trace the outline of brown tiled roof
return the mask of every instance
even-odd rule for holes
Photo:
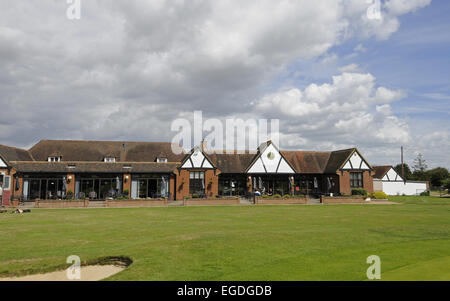
[[[12,166],[19,172],[28,173],[101,173],[171,173],[176,170],[179,164],[177,163],[153,163],[155,162],[147,163],[138,162],[128,163],[114,163],[92,162],[15,162],[11,162]]]
[[[85,141],[63,140],[42,140],[29,150],[36,161],[46,161],[51,154],[58,153],[63,157],[63,161],[86,161],[101,162],[106,157],[115,157],[118,162],[155,162],[158,157],[163,153],[169,162],[180,162],[185,154],[177,155],[172,152],[172,144],[163,142],[132,142],[110,141]]]
[[[9,162],[12,161],[31,161],[33,160],[30,154],[27,150],[24,150],[19,148],[11,147],[3,145],[0,145],[0,157]]]
[[[385,174],[393,167],[391,166],[373,166],[375,173],[374,178],[381,179],[385,176]]]
[[[247,168],[253,160],[256,155],[249,153],[222,153],[218,154],[214,153],[212,154],[208,154],[208,156],[211,160],[215,167],[216,167],[223,173],[244,173]]]
[[[298,173],[305,173],[314,174],[323,173],[326,166],[331,153],[329,152],[307,151],[281,151],[282,154],[295,170]]]
[[[9,162],[14,161],[14,166],[21,172],[110,172],[119,173],[124,172],[123,165],[129,165],[133,168],[129,172],[171,172],[179,166],[185,156],[184,152],[179,155],[172,153],[172,143],[103,141],[46,140],[42,140],[28,151],[0,145],[0,155]],[[308,151],[279,151],[297,173],[335,173],[356,149],[351,149],[328,152]],[[223,153],[206,153],[212,164],[224,173],[244,173],[257,156],[256,152],[234,153],[227,152]],[[63,163],[50,163],[45,161],[53,154],[57,154],[63,157]],[[115,157],[118,163],[103,163],[104,157]],[[158,157],[166,157],[169,163],[154,163]],[[69,169],[68,164],[75,163],[75,168]],[[178,145],[174,147],[181,149]]]
[[[336,151],[331,152],[327,165],[324,171],[324,173],[335,173],[346,161],[349,157],[356,149],[352,148],[353,149],[349,149]]]

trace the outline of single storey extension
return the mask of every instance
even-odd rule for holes
[[[283,151],[270,141],[263,144],[254,151],[239,152],[235,151],[220,153],[207,151],[203,144],[186,153],[179,146],[161,142],[78,141],[68,140],[42,140],[28,150],[0,145],[0,180],[3,186],[3,204],[8,205],[11,199],[21,199],[28,202],[38,199],[90,198],[99,200],[120,196],[134,199],[165,198],[172,200],[181,200],[187,197],[244,196],[256,193],[276,195],[317,195],[321,194],[350,195],[352,188],[363,188],[373,193],[373,178],[376,172],[356,148],[334,151]],[[180,148],[181,154],[173,154],[172,148]]]
[[[423,192],[427,191],[429,188],[429,182],[411,181],[405,181],[395,170],[392,166],[388,165],[386,166],[373,166],[375,172],[374,179],[374,191],[382,191],[388,195],[418,195]]]

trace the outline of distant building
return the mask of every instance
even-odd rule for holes
[[[418,195],[423,192],[429,189],[429,182],[409,181],[405,181],[395,170],[392,166],[388,165],[389,166],[374,166],[375,173],[374,178],[374,191],[382,191],[389,195]]]

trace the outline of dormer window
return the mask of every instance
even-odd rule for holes
[[[48,162],[61,162],[62,158],[61,156],[49,156],[48,158]]]
[[[167,158],[159,157],[157,159],[157,163],[167,163],[168,161],[168,159]]]
[[[109,163],[114,163],[116,162],[116,158],[112,157],[105,157],[104,160],[104,162]]]

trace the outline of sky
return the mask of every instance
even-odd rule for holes
[[[372,165],[394,165],[400,162],[400,147],[404,145],[406,163],[411,165],[418,152],[422,153],[429,167],[450,167],[450,17],[450,2],[443,0],[385,0],[380,3],[380,18],[369,18],[368,10],[375,4],[365,0],[280,0],[239,1],[235,0],[117,0],[81,0],[80,20],[72,20],[67,17],[68,3],[64,0],[0,0],[0,144],[28,148],[42,139],[77,139],[143,141],[170,141],[176,133],[171,131],[171,122],[178,118],[191,118],[194,111],[202,111],[204,118],[280,119],[280,149],[333,150],[357,147]]]

